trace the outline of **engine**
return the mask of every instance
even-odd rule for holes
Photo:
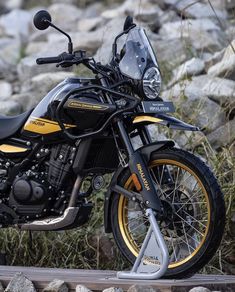
[[[73,184],[72,166],[76,152],[76,148],[66,144],[55,146],[50,149],[41,149],[36,155],[36,159],[30,169],[17,175],[13,182],[9,197],[9,201],[8,205],[12,208],[17,215],[25,219],[31,219],[43,217],[50,215],[57,215],[62,214],[67,205]]]

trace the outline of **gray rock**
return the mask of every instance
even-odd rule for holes
[[[60,82],[64,80],[65,78],[74,76],[74,74],[72,73],[62,72],[59,72],[55,73],[48,73],[40,74],[34,77],[27,82],[22,86],[21,95],[22,97],[24,93],[28,95],[29,94],[31,94],[31,98],[28,103],[26,109],[30,109],[36,105],[46,94]]]
[[[190,59],[190,54],[185,44],[187,41],[186,39],[182,40],[183,39],[172,39],[168,40],[163,38],[162,40],[158,40],[151,43],[159,61],[166,64],[170,67],[173,68],[177,66],[187,60]],[[192,47],[192,52],[194,52],[194,50]]]
[[[5,97],[5,99],[11,96],[12,94],[12,87],[10,83],[5,81],[1,81],[0,79],[0,99],[4,99]]]
[[[91,292],[91,290],[86,287],[82,285],[77,285],[76,288],[76,292]]]
[[[22,107],[18,101],[10,100],[1,100],[0,105],[0,114],[5,115],[13,116],[22,113]]]
[[[105,23],[103,18],[98,16],[99,17],[81,19],[78,23],[78,30],[84,32],[92,31],[97,29],[98,28]]]
[[[73,40],[74,45],[74,49],[75,51],[81,49],[86,50],[89,54],[93,55],[102,44],[103,38],[109,37],[102,34],[103,30],[101,29],[97,31],[88,32],[84,32],[70,33],[71,37]],[[63,35],[55,33],[51,33],[53,34],[48,35],[48,39],[49,43],[47,47],[55,48],[54,47],[55,44],[60,44],[64,47],[63,51],[67,49],[65,40]]]
[[[32,20],[32,16],[29,12],[24,10],[16,9],[17,10],[12,10],[12,11],[5,15],[1,16],[0,21],[0,27],[5,35],[12,37],[17,37],[25,41],[27,40],[30,31]]]
[[[207,138],[210,143],[214,149],[217,149],[224,146],[228,145],[234,141],[235,137],[235,130],[234,132],[235,126],[235,119],[230,121],[229,121],[224,125],[220,127],[211,133],[207,135]]]
[[[192,96],[195,98],[201,98],[202,96],[206,96],[210,99],[222,105],[226,104],[230,104],[232,106],[235,102],[235,82],[231,80],[228,80],[217,77],[213,77],[208,75],[202,75],[193,77],[191,81],[184,81],[179,84],[177,84],[174,88],[169,91],[165,93],[165,97],[169,99],[169,94],[175,96],[183,90],[186,96]]]
[[[235,8],[235,0],[226,0],[226,7],[229,11],[230,10]]]
[[[182,1],[177,1],[173,6],[178,12],[186,17],[193,18],[214,18],[216,17],[214,13],[209,4],[197,2],[194,1],[196,0],[180,0]],[[222,10],[220,6],[220,10],[215,8],[216,15],[217,14],[220,19],[225,19],[227,18],[227,14],[226,10]]]
[[[47,285],[48,286],[43,289],[43,292],[67,292],[69,291],[68,287],[64,281],[57,279],[54,280]]]
[[[196,76],[200,74],[204,71],[205,67],[205,62],[202,60],[198,58],[194,58],[184,63],[173,71],[173,78],[169,85],[172,85],[183,79],[193,77],[191,76]]]
[[[122,30],[123,24],[125,20],[125,17],[120,17],[112,20],[107,23],[103,28],[98,31],[100,32],[95,32],[93,33],[98,33],[102,36],[98,38],[100,40],[102,45],[101,45],[96,54],[94,58],[104,64],[105,64],[110,61],[110,58],[112,50],[112,44],[117,34]]]
[[[17,70],[20,81],[26,81],[30,79],[34,76],[44,73],[51,72],[58,72],[66,69],[61,68],[57,68],[56,65],[57,64],[51,64],[37,65],[36,62],[36,58],[38,57],[42,57],[41,53],[40,55],[36,56],[29,56],[22,59],[21,60],[17,66]],[[48,54],[43,55],[45,58],[47,55]],[[71,70],[71,68],[67,70]]]
[[[16,94],[12,95],[11,100],[16,102],[16,103],[20,105],[22,112],[24,112],[30,109],[30,104],[32,104],[32,100],[31,102],[32,97],[32,93],[30,92],[26,92],[21,94]],[[31,108],[33,108],[32,106]]]
[[[1,38],[0,41],[0,59],[1,59],[7,64],[12,65],[16,65],[20,58],[21,52],[21,43],[19,40],[10,38]]]
[[[111,288],[104,289],[103,292],[123,292],[123,289],[121,288],[113,287],[109,287]]]
[[[203,287],[195,287],[191,289],[190,288],[189,292],[211,292],[211,290],[207,288]]]
[[[48,10],[52,17],[53,22],[59,26],[62,29],[66,31],[76,31],[77,27],[77,23],[80,18],[81,18],[82,14],[82,10],[77,8],[75,5],[69,4],[65,4],[65,2],[63,3],[55,3],[48,7]]]
[[[213,54],[209,54],[208,52],[209,56],[206,58],[204,58],[205,62],[205,67],[206,71],[208,71],[210,67],[211,67],[217,63],[221,61],[224,55],[225,49],[222,50],[217,52]],[[204,53],[203,55],[205,55]]]
[[[23,0],[7,0],[9,1],[5,1],[5,3],[4,3],[6,8],[10,10],[16,9],[20,9],[21,8],[23,4]]]
[[[230,79],[235,80],[235,54],[231,46],[228,46],[225,50],[221,51],[221,54],[223,54],[223,57],[220,62],[217,63],[210,67],[208,71],[208,74],[212,76],[216,76]],[[235,39],[232,43],[232,46],[235,46]]]
[[[217,51],[223,48],[226,42],[225,32],[224,34],[219,27],[214,22],[209,19],[197,19],[193,20],[189,20],[185,20],[169,23],[163,25],[159,32],[162,37],[169,39],[182,39],[186,38],[189,40],[188,44],[190,44],[196,49],[200,51]]]
[[[36,292],[36,290],[32,282],[21,273],[17,273],[9,283],[5,291],[6,292]]]
[[[155,289],[150,286],[144,285],[146,286],[138,285],[133,285],[126,291],[129,292],[160,292],[160,290],[159,289]]]
[[[0,292],[4,292],[4,289],[2,283],[0,281]]]
[[[199,88],[197,89],[193,82],[188,81],[187,83],[186,81],[179,84],[177,84],[171,89],[166,92],[161,93],[164,100],[170,100],[174,102],[175,106],[180,108],[183,118],[190,119],[190,122],[205,130],[207,133],[212,131],[224,124],[226,120],[226,116],[222,108],[218,104],[211,100],[204,94],[198,95]]]

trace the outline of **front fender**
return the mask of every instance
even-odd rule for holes
[[[104,222],[105,232],[108,233],[112,232],[111,221],[111,208],[112,198],[115,193],[114,194],[113,188],[118,182],[122,173],[128,169],[128,167],[119,167],[113,176],[105,197],[104,210]],[[136,150],[137,151],[138,151],[142,154],[148,164],[149,160],[150,161],[152,153],[167,148],[171,148],[175,145],[174,141],[170,140],[167,140],[163,141],[158,141],[144,146]]]
[[[184,122],[174,117],[164,114],[143,114],[136,116],[133,120],[133,124],[143,123],[146,124],[156,123],[162,125],[166,126],[172,129],[190,131],[197,131],[201,130],[197,127]]]

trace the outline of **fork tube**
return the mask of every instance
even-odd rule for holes
[[[124,122],[119,120],[117,123],[120,133],[122,137],[122,139],[124,143],[129,156],[129,157],[134,153],[134,149],[132,145],[129,137],[124,127],[123,123]]]

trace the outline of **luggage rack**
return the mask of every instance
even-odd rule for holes
[[[122,279],[150,280],[156,280],[160,278],[165,274],[168,267],[169,261],[169,257],[168,250],[163,237],[152,209],[146,209],[146,215],[149,220],[150,226],[146,235],[139,253],[131,270],[132,271],[123,271],[117,272],[117,278]]]

